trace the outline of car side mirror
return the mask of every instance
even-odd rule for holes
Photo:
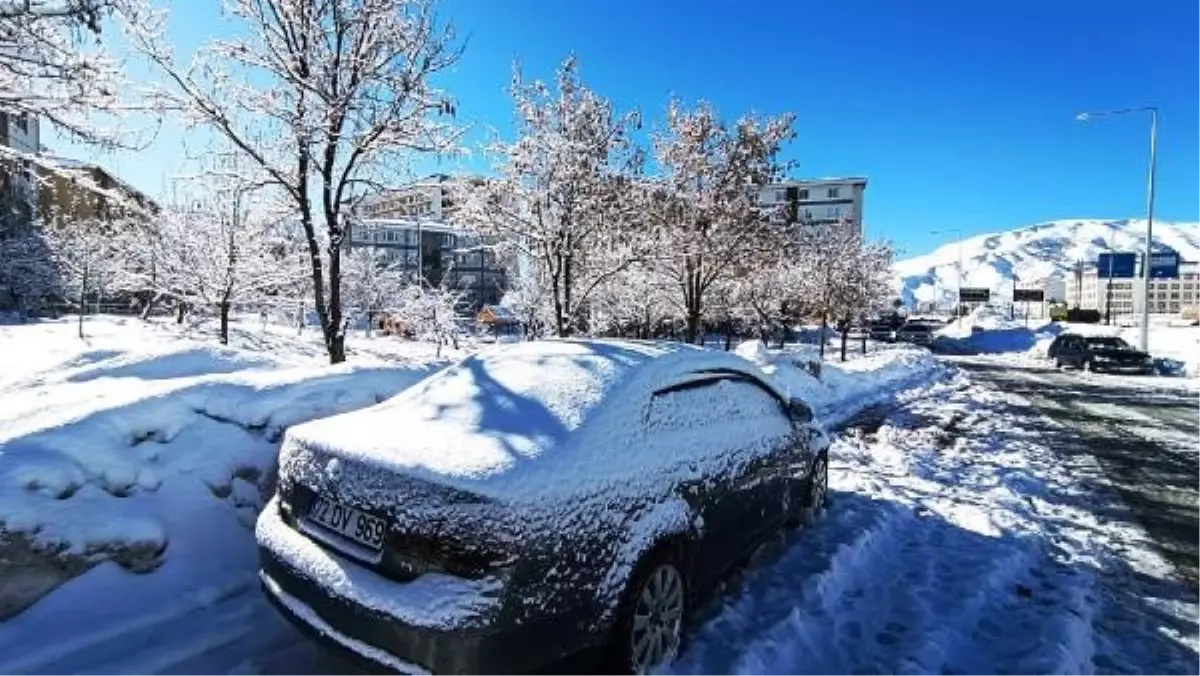
[[[788,402],[787,409],[789,416],[793,421],[801,423],[807,423],[812,421],[813,417],[813,412],[806,402],[799,398],[791,398]]]

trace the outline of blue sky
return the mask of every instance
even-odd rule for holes
[[[1078,111],[1156,104],[1161,107],[1157,219],[1199,221],[1197,3],[1184,0],[1053,0],[863,0],[762,2],[717,0],[443,0],[441,12],[468,41],[463,60],[440,83],[457,98],[459,118],[472,126],[467,142],[478,142],[492,126],[505,135],[510,129],[510,101],[505,90],[516,58],[529,76],[551,78],[556,65],[570,52],[579,57],[584,80],[623,109],[638,108],[647,120],[659,119],[671,94],[687,100],[708,99],[728,118],[751,110],[768,114],[794,111],[798,136],[786,153],[799,164],[795,176],[865,175],[869,180],[864,217],[869,235],[893,240],[905,255],[921,254],[954,237],[929,231],[957,227],[969,233],[1002,230],[1046,220],[1076,217],[1142,217],[1148,144],[1148,116],[1116,117],[1085,124],[1073,120]],[[148,153],[98,158],[138,187],[161,196],[180,156],[180,132],[170,125]],[[175,0],[171,34],[184,52],[224,30],[214,0]],[[416,172],[484,169],[482,158],[451,163],[418,162]]]

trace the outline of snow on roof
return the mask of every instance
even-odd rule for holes
[[[785,393],[751,363],[735,355],[674,343],[640,341],[553,340],[498,346],[471,357],[375,407],[291,428],[281,452],[283,465],[288,454],[315,451],[464,490],[497,497],[520,497],[524,488],[558,482],[565,474],[581,474],[580,463],[589,463],[595,476],[605,473],[595,462],[624,463],[629,449],[610,441],[629,431],[657,389],[686,378],[690,372],[722,368],[763,378],[781,399]],[[603,447],[604,458],[583,458],[575,451],[594,446]]]
[[[368,228],[422,230],[420,231],[456,234],[462,234],[464,230],[441,221],[419,219],[379,218],[356,219],[354,224]]]

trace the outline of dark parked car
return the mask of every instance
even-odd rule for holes
[[[934,328],[928,325],[923,323],[908,323],[903,326],[896,332],[896,341],[926,346],[930,346],[933,342]]]
[[[868,330],[868,334],[870,339],[883,342],[893,342],[895,339],[896,331],[892,324],[884,322],[877,322],[869,325]]]
[[[1082,336],[1070,334],[1065,334],[1050,345],[1054,352],[1053,358],[1057,367],[1069,366],[1094,371],[1149,373],[1154,373],[1154,362],[1150,355],[1134,348],[1121,338],[1112,336]]]
[[[1075,339],[1077,338],[1082,339],[1081,334],[1068,333],[1064,333],[1055,337],[1054,339],[1047,348],[1047,358],[1052,360],[1056,359],[1059,349],[1066,341]]]
[[[586,648],[604,648],[613,671],[649,673],[669,663],[679,650],[686,614],[737,564],[784,525],[811,519],[825,503],[828,439],[803,401],[791,398],[752,363],[734,355],[673,344],[557,340],[492,347],[371,408],[292,427],[281,446],[278,490],[256,523],[263,587],[281,612],[311,634],[391,669],[521,674]]]

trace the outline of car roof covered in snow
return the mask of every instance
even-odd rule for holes
[[[782,388],[752,363],[736,355],[676,343],[596,340],[548,340],[497,346],[483,351],[422,381],[393,398],[366,409],[300,425],[289,430],[283,451],[306,449],[327,452],[339,457],[485,494],[505,493],[506,478],[524,472],[550,470],[564,461],[565,446],[601,444],[628,430],[658,389],[682,383],[706,371],[741,373],[759,379],[781,400],[788,399]]]

